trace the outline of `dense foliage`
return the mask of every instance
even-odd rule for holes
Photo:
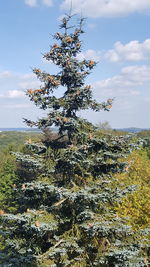
[[[144,145],[144,149],[145,149],[149,158],[150,158],[150,131],[148,130],[144,130],[146,131],[141,131],[139,134],[138,132],[138,136],[143,138],[145,141]]]
[[[62,33],[56,33],[53,38],[57,41],[43,57],[60,67],[60,73],[52,75],[39,69],[32,70],[42,82],[41,88],[35,90],[27,89],[27,95],[38,107],[47,111],[47,116],[35,122],[25,119],[26,125],[38,127],[44,131],[43,140],[39,143],[29,140],[26,144],[28,153],[16,153],[18,182],[14,188],[17,209],[15,213],[8,213],[4,210],[0,211],[2,224],[1,233],[5,240],[5,245],[0,255],[1,266],[39,266],[43,267],[50,266],[82,266],[120,267],[125,266],[148,266],[146,244],[142,234],[134,232],[132,228],[126,224],[125,219],[119,218],[115,209],[116,203],[120,203],[122,197],[135,190],[135,186],[119,187],[113,174],[128,171],[128,163],[120,160],[133,150],[134,146],[130,145],[131,136],[99,135],[95,128],[92,124],[78,116],[78,111],[90,108],[95,111],[105,110],[109,111],[112,105],[112,99],[99,103],[93,100],[91,86],[85,84],[85,79],[97,63],[92,60],[77,60],[77,55],[81,50],[80,36],[83,32],[82,26],[83,18],[76,29],[70,25],[71,16],[65,16],[61,25]],[[55,90],[62,85],[65,91],[61,97],[56,97]],[[52,134],[48,129],[54,125],[58,127],[58,134]]]
[[[138,151],[134,151],[127,159],[130,164],[130,166],[127,172],[123,174],[115,176],[118,178],[118,182],[121,183],[128,185],[132,185],[133,184],[137,185],[137,190],[123,199],[122,203],[119,204],[117,208],[119,216],[129,217],[128,218],[128,222],[136,229],[140,228],[147,229],[145,228],[150,228],[150,197],[149,199],[150,193],[150,159],[148,158],[146,150],[142,150]]]
[[[26,132],[8,131],[4,131],[0,132],[0,153],[7,149],[12,150],[20,150],[25,141],[31,139],[32,141],[32,139],[37,141],[40,137],[40,133],[30,132]],[[9,144],[11,146],[8,148]]]
[[[1,151],[0,156],[0,209],[3,210],[10,211],[8,210],[13,210],[13,205],[12,201],[13,189],[12,191],[13,185],[17,179],[15,171],[16,169],[15,158],[10,155],[8,151],[4,151],[3,154]]]

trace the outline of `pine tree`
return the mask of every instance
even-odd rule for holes
[[[36,121],[24,119],[28,126],[37,127],[44,132],[41,143],[34,143],[30,139],[26,144],[31,152],[26,155],[20,153],[16,153],[20,182],[15,186],[14,190],[19,209],[16,214],[6,214],[2,212],[1,217],[2,223],[1,234],[5,236],[6,243],[5,248],[0,254],[1,266],[47,266],[82,266],[118,267],[127,266],[147,266],[147,260],[143,253],[141,239],[139,243],[137,237],[124,220],[116,216],[114,205],[126,194],[136,189],[133,185],[127,188],[123,186],[119,188],[114,186],[113,174],[127,170],[127,164],[120,159],[133,149],[129,142],[130,136],[118,137],[108,135],[99,139],[95,126],[78,115],[80,110],[91,109],[97,112],[101,110],[109,111],[112,105],[112,99],[99,103],[93,99],[91,86],[85,84],[85,80],[97,63],[93,60],[78,60],[77,56],[81,51],[82,43],[79,36],[84,33],[83,28],[84,19],[80,19],[77,28],[69,25],[74,16],[68,15],[63,18],[61,26],[61,32],[57,32],[54,36],[56,43],[52,45],[50,51],[43,55],[45,59],[52,62],[60,68],[60,73],[53,75],[38,69],[32,69],[42,84],[40,88],[35,90],[28,89],[27,94],[32,102],[41,109],[47,111],[47,116]],[[57,97],[55,91],[61,86],[65,89],[62,96]],[[58,133],[54,135],[50,130],[53,125],[57,127]]]

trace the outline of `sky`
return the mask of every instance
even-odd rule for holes
[[[96,112],[88,111],[79,114],[95,124],[108,121],[112,128],[138,127],[143,128],[150,128],[150,31],[150,0],[78,0],[6,0],[0,2],[0,93],[0,128],[9,127],[27,127],[23,122],[23,118],[26,118],[35,120],[44,116],[44,112],[36,107],[34,105],[25,94],[25,90],[39,88],[40,83],[32,72],[32,68],[38,68],[47,71],[51,74],[56,74],[58,68],[43,59],[42,54],[49,51],[50,47],[54,42],[52,35],[59,30],[60,19],[69,11],[72,3],[72,13],[77,14],[77,18],[86,17],[84,28],[86,32],[82,36],[83,45],[82,51],[78,57],[80,59],[86,58],[95,60],[99,62],[88,78],[86,82],[92,85],[93,95],[99,102],[107,100],[109,98],[114,98],[113,106],[110,112]]]

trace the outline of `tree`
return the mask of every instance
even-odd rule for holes
[[[107,131],[112,129],[108,121],[103,121],[105,122],[100,122],[96,125],[100,131],[101,130]]]
[[[37,127],[45,131],[41,143],[33,143],[30,139],[26,145],[32,152],[27,155],[16,153],[19,170],[20,181],[15,188],[19,209],[17,214],[2,214],[3,228],[2,234],[6,236],[7,245],[1,254],[1,266],[44,266],[141,266],[146,266],[141,251],[141,245],[136,241],[131,228],[125,224],[125,221],[117,217],[114,210],[113,203],[120,200],[122,196],[134,190],[134,185],[124,189],[113,188],[112,174],[123,171],[127,168],[126,164],[119,159],[131,150],[128,136],[113,137],[109,135],[104,138],[97,138],[95,127],[86,120],[78,117],[78,111],[90,108],[95,111],[105,110],[109,111],[112,105],[112,99],[99,103],[93,99],[91,85],[85,85],[85,79],[96,65],[94,60],[77,60],[77,55],[81,50],[80,35],[84,33],[82,28],[84,19],[80,19],[77,29],[69,24],[74,16],[68,15],[63,18],[61,26],[62,33],[58,32],[53,36],[56,42],[43,57],[60,67],[60,73],[52,75],[39,69],[32,69],[42,83],[41,87],[35,90],[27,89],[27,94],[37,107],[47,111],[47,116],[36,121],[25,119],[26,125]],[[61,86],[65,87],[63,96],[57,98],[55,91]],[[49,133],[49,128],[54,125],[58,128],[58,134]]]
[[[12,211],[15,210],[15,204],[12,199],[13,197],[13,187],[15,183],[17,180],[15,173],[16,166],[15,165],[15,157],[11,155],[9,153],[12,148],[14,148],[14,146],[9,145],[7,149],[0,153],[0,210]]]

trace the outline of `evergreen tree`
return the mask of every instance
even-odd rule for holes
[[[48,53],[44,54],[44,58],[60,67],[60,73],[52,75],[39,69],[32,69],[42,83],[41,87],[35,90],[29,89],[27,94],[37,107],[47,111],[47,116],[35,122],[25,119],[28,126],[37,127],[43,130],[44,134],[41,143],[33,143],[30,139],[26,145],[31,152],[27,154],[16,153],[20,182],[15,186],[14,190],[19,208],[16,214],[6,214],[1,212],[2,227],[1,234],[5,236],[6,244],[0,255],[1,266],[47,266],[99,266],[103,267],[142,266],[147,266],[147,262],[142,249],[142,241],[138,243],[137,238],[130,227],[126,225],[125,220],[118,218],[115,213],[114,203],[122,198],[126,193],[133,192],[135,186],[115,188],[112,174],[127,170],[127,164],[119,159],[132,150],[128,136],[112,137],[108,135],[99,139],[95,127],[86,120],[78,116],[78,112],[90,108],[95,111],[105,110],[109,111],[112,105],[112,99],[108,99],[106,102],[100,103],[93,99],[91,85],[85,85],[85,79],[97,63],[92,60],[78,60],[77,56],[81,49],[80,36],[83,32],[82,26],[84,21],[81,17],[76,29],[70,25],[72,15],[68,15],[63,18],[61,26],[62,31],[53,35],[56,41]],[[65,89],[62,96],[57,97],[55,91],[61,86]],[[58,134],[54,134],[49,130],[55,125],[58,129]]]

